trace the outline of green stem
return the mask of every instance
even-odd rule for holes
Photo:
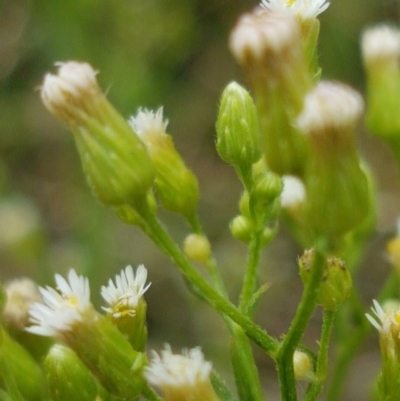
[[[255,362],[250,342],[243,329],[226,316],[222,316],[232,336],[231,343],[231,358],[236,385],[241,401],[263,401],[264,398],[261,384],[259,378],[258,370]],[[214,257],[211,254],[205,264],[209,273],[214,286],[219,293],[227,299],[229,299],[218,267]],[[190,224],[193,231],[197,234],[204,236],[201,226],[196,216],[194,216]],[[257,267],[259,263],[260,257],[256,260],[253,256],[251,263]],[[258,254],[260,253],[261,245],[260,243]],[[252,292],[249,296],[251,301]],[[254,276],[258,273],[255,271]]]
[[[293,366],[293,354],[301,339],[310,318],[315,308],[318,288],[323,276],[325,261],[325,254],[326,244],[318,244],[321,245],[315,248],[315,258],[311,270],[310,278],[303,292],[301,300],[288,332],[279,348],[276,360],[280,384],[282,401],[296,401],[297,399]]]
[[[204,300],[212,306],[219,314],[224,315],[230,318],[238,324],[252,340],[270,355],[274,357],[278,347],[278,342],[257,325],[249,318],[242,313],[207,282],[195,268],[191,264],[181,250],[170,237],[164,228],[149,209],[145,203],[139,205],[135,205],[138,211],[146,222],[149,230],[149,235],[155,243],[162,250],[173,260],[177,267],[184,276],[199,292]]]
[[[322,329],[320,344],[315,372],[315,378],[306,393],[304,400],[307,401],[312,401],[316,400],[318,396],[321,392],[327,375],[328,361],[328,355],[330,340],[336,312],[332,311],[324,311],[324,315]]]
[[[242,290],[240,297],[239,310],[247,315],[251,315],[251,305],[253,298],[253,294],[255,293],[258,279],[258,271],[260,263],[263,246],[262,241],[262,232],[257,231],[252,237],[250,242],[249,249],[248,261],[243,285]]]

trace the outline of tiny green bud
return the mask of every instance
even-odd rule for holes
[[[264,175],[257,177],[250,194],[250,210],[256,221],[264,222],[265,218],[270,216],[275,207],[275,202],[280,196],[282,189],[282,181],[280,177],[271,172],[268,172]]]
[[[238,168],[243,171],[248,171],[253,163],[259,159],[261,155],[259,143],[259,135],[256,108],[250,95],[245,89],[235,82],[231,82],[225,89],[222,95],[216,127],[217,137],[216,147],[221,158],[226,162]]]
[[[336,257],[328,257],[325,263],[324,274],[322,281],[318,290],[317,302],[324,308],[327,310],[332,311],[336,310],[350,295],[352,286],[352,280],[351,275],[345,266],[344,261]],[[299,270],[301,278],[304,284],[308,282],[310,273],[315,256],[315,251],[312,249],[304,252],[304,253],[299,259]]]
[[[255,227],[253,221],[249,218],[242,215],[238,215],[231,221],[230,226],[230,230],[233,236],[237,239],[246,243],[248,243],[251,239],[252,234],[254,233]]]
[[[230,37],[230,49],[237,60],[247,72],[257,110],[261,141],[264,148],[267,164],[271,170],[279,174],[302,174],[307,156],[307,143],[293,122],[302,109],[304,97],[311,88],[313,83],[313,77],[304,52],[299,24],[294,15],[289,12],[275,10],[274,12],[258,11],[242,16]]]
[[[180,213],[187,217],[191,217],[196,211],[199,195],[199,190],[197,180],[194,175],[188,168],[174,146],[172,137],[165,132],[168,122],[163,120],[163,109],[161,108],[156,112],[139,109],[138,114],[130,119],[131,126],[145,145],[156,171],[155,186],[156,191],[164,207],[168,210],[173,212]]]
[[[185,239],[183,244],[183,248],[184,252],[189,259],[196,262],[205,262],[209,259],[211,252],[211,247],[210,243],[206,237],[202,235],[196,234],[189,234]]]
[[[303,351],[295,350],[293,357],[293,363],[295,378],[298,380],[310,380],[314,377],[313,364],[309,355]]]
[[[25,400],[30,401],[41,401],[44,397],[44,376],[39,366],[27,350],[14,340],[0,326],[0,383],[4,383],[6,388],[10,386],[21,393]]]
[[[76,400],[83,401],[94,401],[98,392],[96,380],[93,376],[73,351],[64,345],[56,344],[49,351],[44,361],[44,366],[48,384],[49,391],[52,401],[72,401]]]
[[[96,80],[96,73],[89,64],[74,62],[58,63],[59,70],[57,75],[47,74],[41,90],[42,101],[48,110],[57,117],[69,125],[73,133],[82,163],[83,169],[89,184],[100,201],[108,205],[130,204],[141,200],[153,183],[154,175],[153,167],[145,148],[124,119],[107,100]]]
[[[368,178],[362,169],[355,142],[355,130],[363,111],[363,101],[360,95],[354,90],[342,84],[321,81],[306,97],[303,111],[296,122],[311,144],[311,157],[304,181],[307,195],[307,201],[305,205],[305,212],[308,225],[317,233],[330,236],[340,236],[357,227],[367,217],[370,207],[370,190]]]

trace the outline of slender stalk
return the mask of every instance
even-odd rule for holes
[[[328,361],[328,354],[333,325],[334,323],[336,312],[332,311],[324,311],[324,315],[321,336],[319,350],[317,358],[317,362],[315,372],[315,376],[314,380],[310,386],[304,398],[305,401],[312,401],[316,400],[318,396],[321,392],[327,375]]]
[[[249,246],[249,250],[248,261],[243,285],[242,290],[240,297],[239,310],[244,313],[250,315],[250,308],[254,293],[256,289],[258,278],[258,271],[260,263],[262,250],[262,232],[258,231],[253,235]]]
[[[185,277],[198,291],[204,300],[212,306],[217,312],[223,316],[225,315],[237,323],[253,341],[270,355],[274,357],[278,347],[278,341],[269,335],[249,318],[242,313],[233,305],[228,301],[204,279],[198,271],[194,268],[181,250],[170,237],[164,228],[144,203],[140,205],[135,205],[142,218],[146,221],[150,237],[162,251],[173,260],[179,270]]]
[[[310,279],[305,288],[294,318],[288,332],[280,346],[278,352],[276,359],[281,391],[282,401],[296,401],[297,397],[293,367],[293,354],[301,339],[310,318],[315,308],[318,288],[323,276],[325,260],[325,244],[320,244],[315,251],[315,259],[311,271]]]

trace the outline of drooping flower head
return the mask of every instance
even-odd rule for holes
[[[161,352],[161,356],[153,351],[153,357],[149,365],[145,370],[145,375],[150,384],[160,388],[163,392],[166,401],[178,400],[205,401],[218,400],[210,382],[210,375],[212,368],[212,363],[205,361],[204,356],[199,346],[190,350],[184,349],[182,354],[173,354],[170,346],[165,344],[165,349]]]
[[[140,300],[151,284],[149,282],[146,286],[147,274],[147,269],[142,265],[138,266],[135,276],[132,266],[128,265],[119,275],[116,275],[114,283],[110,278],[108,285],[101,288],[101,294],[104,299],[110,306],[101,308],[112,315],[115,318],[119,318],[126,315],[135,316],[138,305]]]
[[[330,3],[325,0],[261,0],[260,6],[265,9],[272,11],[279,10],[289,9],[301,19],[303,20],[307,20],[315,18],[329,7]]]
[[[90,291],[88,279],[82,276],[78,276],[74,269],[70,269],[68,276],[68,281],[58,274],[54,275],[58,291],[48,286],[45,288],[39,286],[39,290],[42,296],[44,304],[36,302],[32,305],[29,311],[30,317],[30,321],[33,325],[25,329],[32,333],[45,336],[58,336],[71,330],[75,323],[83,320],[85,312],[92,308],[90,301]]]

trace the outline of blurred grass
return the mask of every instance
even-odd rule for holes
[[[143,262],[149,270],[153,287],[148,291],[150,339],[155,342],[171,342],[176,346],[201,345],[220,358],[216,366],[223,366],[226,358],[225,330],[216,316],[186,293],[180,278],[171,269],[170,264],[137,229],[122,225],[115,216],[92,197],[84,181],[71,134],[42,107],[36,88],[56,61],[77,60],[90,62],[99,72],[99,81],[117,108],[127,117],[139,107],[155,108],[163,105],[176,146],[199,177],[202,194],[200,212],[214,245],[233,297],[237,297],[246,248],[229,237],[227,225],[236,212],[240,187],[231,169],[220,162],[214,150],[214,125],[219,96],[224,86],[233,79],[245,82],[244,77],[226,48],[229,32],[240,14],[257,4],[251,1],[207,0],[1,0],[0,8],[0,278],[4,280],[20,276],[29,276],[43,283],[52,283],[53,272],[66,272],[71,266],[91,278],[92,289],[97,289],[127,264],[137,265]],[[359,54],[359,38],[362,28],[384,20],[399,21],[399,2],[378,0],[332,0],[331,7],[321,17],[320,59],[324,77],[344,81],[363,91],[364,77]],[[264,280],[274,282],[260,307],[259,321],[277,336],[286,330],[301,290],[295,264],[298,248],[283,232],[266,253]],[[377,180],[379,207],[379,229],[386,231],[394,228],[394,219],[400,211],[398,175],[388,149],[363,132],[360,142],[365,157],[372,164]],[[383,251],[377,235],[380,247],[371,251],[376,260],[364,276],[374,281],[382,273]],[[186,227],[179,218],[165,213],[165,219],[177,239],[183,239]],[[376,284],[365,282],[367,297],[376,292]],[[361,392],[348,400],[364,399],[366,388]],[[270,363],[260,355],[260,364],[270,367]],[[93,290],[94,302],[100,302],[98,292]],[[311,332],[310,344],[316,340]]]

